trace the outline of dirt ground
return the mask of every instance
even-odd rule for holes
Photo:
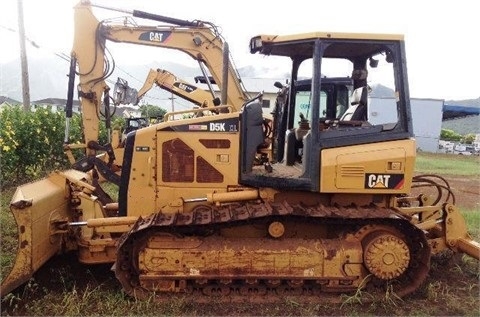
[[[422,287],[414,293],[401,300],[389,301],[375,304],[329,305],[321,302],[315,305],[305,305],[287,301],[281,304],[270,304],[254,305],[246,303],[226,304],[219,305],[214,303],[197,305],[187,305],[179,311],[172,312],[156,311],[161,315],[173,315],[177,316],[192,315],[199,316],[203,315],[216,316],[256,316],[263,315],[290,316],[319,315],[328,316],[363,315],[406,316],[413,315],[436,316],[480,316],[480,289],[479,285],[480,269],[478,262],[459,254],[448,253],[433,258],[428,278]],[[75,285],[77,291],[81,292],[82,287],[91,288],[101,285],[101,292],[119,292],[120,287],[109,267],[103,266],[93,269],[71,262],[72,258],[62,256],[47,263],[35,276],[37,283],[48,293],[58,292],[58,298],[63,296],[59,291],[59,285],[52,276],[52,272],[62,272],[64,277],[68,273],[69,283]],[[452,176],[445,176],[455,196],[456,204],[461,210],[479,210],[480,202],[480,180],[475,178]],[[26,309],[14,309],[8,306],[2,308],[1,315],[28,315],[30,311]],[[29,299],[36,305],[42,305],[42,299],[34,296]],[[98,305],[98,302],[88,303],[88,307]],[[152,312],[145,311],[143,315],[156,315]],[[23,306],[28,307],[29,303],[22,302]],[[93,315],[103,314],[97,310]],[[111,315],[111,313],[105,310],[104,314]],[[92,315],[85,310],[84,315]],[[131,311],[124,314],[131,315]]]
[[[458,176],[445,176],[447,179],[455,195],[456,201],[456,205],[460,207],[468,210],[477,209],[480,207],[480,179]]]

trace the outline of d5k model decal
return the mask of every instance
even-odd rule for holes
[[[172,126],[164,129],[172,130],[178,132],[196,131],[199,132],[239,132],[239,123],[238,118],[231,118],[229,119],[225,119],[208,122],[204,122],[193,124],[188,124],[176,126]]]
[[[370,189],[399,189],[403,187],[404,181],[404,174],[386,174],[367,173],[365,176],[365,188]]]

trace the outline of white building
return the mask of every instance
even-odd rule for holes
[[[434,99],[422,99],[412,98],[411,101],[413,128],[417,144],[417,147],[423,151],[432,152],[434,153],[438,151],[438,144],[440,137],[442,125],[442,112],[444,100]]]
[[[32,102],[31,111],[35,111],[40,108],[49,109],[53,112],[56,112],[65,111],[65,109],[67,101],[66,99],[58,98],[48,98],[44,99],[38,100]],[[72,109],[73,113],[80,113],[80,102],[77,100],[73,100]]]
[[[417,145],[418,150],[437,153],[440,136],[442,123],[442,112],[444,101],[443,99],[428,99],[410,98],[413,129]],[[369,98],[368,109],[368,121],[373,124],[377,124],[388,123],[397,121],[396,114],[396,104],[393,98],[375,98]]]

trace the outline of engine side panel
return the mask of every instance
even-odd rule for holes
[[[376,143],[354,146],[326,149],[321,151],[321,171],[320,186],[321,192],[340,193],[391,194],[401,194],[410,192],[411,184],[411,177],[414,173],[415,161],[415,143],[414,139]]]

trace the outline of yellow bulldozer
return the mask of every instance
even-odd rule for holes
[[[74,81],[78,75],[78,97],[81,101],[85,140],[79,146],[69,142],[64,146],[74,164],[71,170],[54,172],[47,178],[18,187],[10,205],[19,229],[18,253],[12,272],[1,282],[2,297],[26,281],[50,258],[61,252],[76,252],[78,261],[87,264],[110,263],[118,282],[127,294],[140,299],[159,294],[184,292],[204,296],[282,296],[289,295],[321,297],[325,294],[348,294],[360,289],[375,291],[393,290],[399,297],[410,294],[420,286],[429,272],[431,256],[448,249],[479,258],[480,246],[470,238],[462,215],[452,202],[449,187],[429,179],[428,184],[439,190],[434,195],[412,194],[412,188],[425,179],[414,176],[416,149],[412,126],[404,39],[402,35],[316,32],[290,35],[258,35],[250,40],[250,53],[264,55],[290,67],[290,79],[285,83],[274,83],[278,90],[273,113],[263,114],[261,95],[249,99],[229,58],[228,47],[211,23],[180,20],[134,10],[131,16],[167,23],[163,26],[146,26],[123,19],[121,24],[96,19],[88,2],[83,1],[75,7],[75,38],[70,71],[69,100],[73,99]],[[110,73],[106,59],[107,41],[121,42],[175,49],[185,52],[206,66],[221,89],[221,105],[167,114],[163,122],[130,132],[122,145],[115,137],[109,145],[98,145],[98,113],[109,106],[109,88],[104,81]],[[368,107],[376,82],[390,88],[395,111],[382,122],[370,123]],[[118,185],[118,202],[112,199],[101,189],[103,179]],[[210,116],[186,116],[176,120],[175,114],[194,113],[207,109],[215,112]],[[85,158],[74,159],[71,149],[85,148]]]

